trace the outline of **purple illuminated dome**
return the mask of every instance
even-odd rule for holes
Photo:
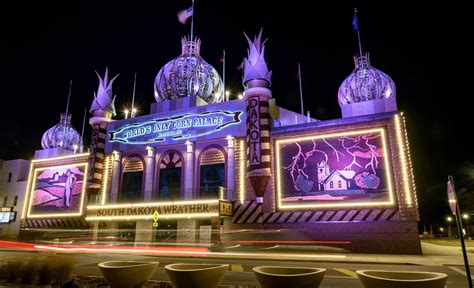
[[[344,80],[339,89],[338,94],[338,100],[341,107],[348,104],[393,98],[396,98],[396,88],[394,83],[388,75],[370,65],[368,52],[366,55],[362,57],[354,56],[355,68],[351,74]]]
[[[205,61],[199,54],[201,42],[197,37],[191,42],[186,36],[182,40],[182,54],[177,58],[164,65],[158,73],[155,79],[154,90],[154,94],[157,102],[192,96],[197,96],[208,103],[224,102],[224,90],[221,78],[215,69]]]
[[[81,137],[79,133],[72,127],[71,122],[71,114],[68,114],[67,118],[65,113],[61,113],[61,118],[60,122],[51,128],[46,131],[43,135],[41,143],[43,149],[62,148],[73,151],[75,150],[75,144],[77,149],[81,145]]]

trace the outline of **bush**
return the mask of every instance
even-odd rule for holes
[[[20,282],[23,284],[32,284],[36,280],[40,263],[39,259],[36,257],[34,257],[30,259],[25,263],[25,262],[21,265],[19,274],[21,279]]]
[[[20,278],[21,274],[22,267],[25,263],[20,259],[12,259],[7,261],[5,265],[3,265],[3,272],[4,276],[8,282],[13,283],[14,283]]]
[[[62,285],[70,280],[70,278],[75,262],[74,258],[70,256],[64,256],[60,257],[56,257],[52,262],[51,260],[51,269],[53,272],[53,283],[57,285]]]
[[[41,285],[49,285],[53,280],[53,269],[52,269],[49,257],[40,262],[38,270],[38,284]]]

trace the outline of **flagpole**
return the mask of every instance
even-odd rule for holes
[[[193,32],[194,14],[195,16],[194,9],[194,0],[192,0],[192,13],[193,13],[191,17],[191,29],[190,36],[191,40],[190,38],[191,44],[193,40]]]
[[[300,95],[301,112],[302,115],[305,115],[304,112],[303,94],[302,91],[302,83],[301,70],[300,63],[298,63],[298,77],[299,81]]]
[[[226,95],[226,101],[229,101],[229,96],[227,95],[225,93],[226,89],[225,82],[225,60],[226,62],[225,50],[223,50],[223,91],[224,95]]]
[[[360,57],[362,57],[363,56],[362,52],[361,43],[360,31],[358,23],[357,14],[357,8],[354,8],[354,16],[357,22],[357,31],[358,39],[359,49]]]
[[[84,146],[83,145],[83,140],[85,125],[86,118],[87,112],[87,107],[85,107],[83,121],[82,129],[81,134],[81,140],[79,150],[80,148],[80,153],[84,152],[83,151]]]
[[[70,80],[70,84],[69,89],[68,97],[66,109],[66,120],[67,118],[69,107],[70,100],[72,87],[72,80]]]
[[[136,87],[136,77],[137,73],[135,71],[134,78],[134,83],[132,97],[132,102],[131,113],[131,117],[129,118],[134,118],[135,114],[134,109],[135,111],[134,103]]]

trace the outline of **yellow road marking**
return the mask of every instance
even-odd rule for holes
[[[234,272],[244,272],[243,267],[242,265],[236,264],[231,264],[231,270]]]
[[[341,268],[333,268],[333,269],[346,275],[350,276],[354,278],[358,278],[356,273],[353,271],[347,269]]]

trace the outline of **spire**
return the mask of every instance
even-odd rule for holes
[[[66,114],[66,118],[68,117],[68,113],[70,100],[72,88],[72,80],[70,80],[70,82],[68,96],[67,104],[65,114]]]
[[[79,146],[80,151],[78,152],[82,153],[83,151],[83,139],[85,127],[85,124],[87,116],[87,107],[84,108],[84,113],[82,129],[81,133],[80,148]]]
[[[108,68],[106,68],[104,78],[101,78],[97,71],[95,71],[99,79],[99,84],[98,89],[96,94],[94,91],[94,99],[91,106],[90,112],[97,116],[102,116],[108,114],[111,116],[115,116],[116,114],[115,107],[114,103],[115,97],[112,97],[112,85],[115,79],[119,76],[118,74],[109,81]]]
[[[134,105],[135,100],[136,84],[137,73],[135,71],[134,77],[134,81],[132,97],[132,102],[131,113],[131,117],[129,118],[134,118],[136,114],[137,111]]]
[[[258,34],[259,35],[255,37],[253,43],[248,36],[244,33],[249,45],[248,54],[248,59],[244,57],[243,65],[244,71],[243,82],[244,86],[247,86],[247,83],[253,80],[261,80],[266,82],[267,87],[271,86],[271,76],[272,72],[268,70],[264,57],[265,48],[265,44],[266,40],[262,42],[262,28]]]

